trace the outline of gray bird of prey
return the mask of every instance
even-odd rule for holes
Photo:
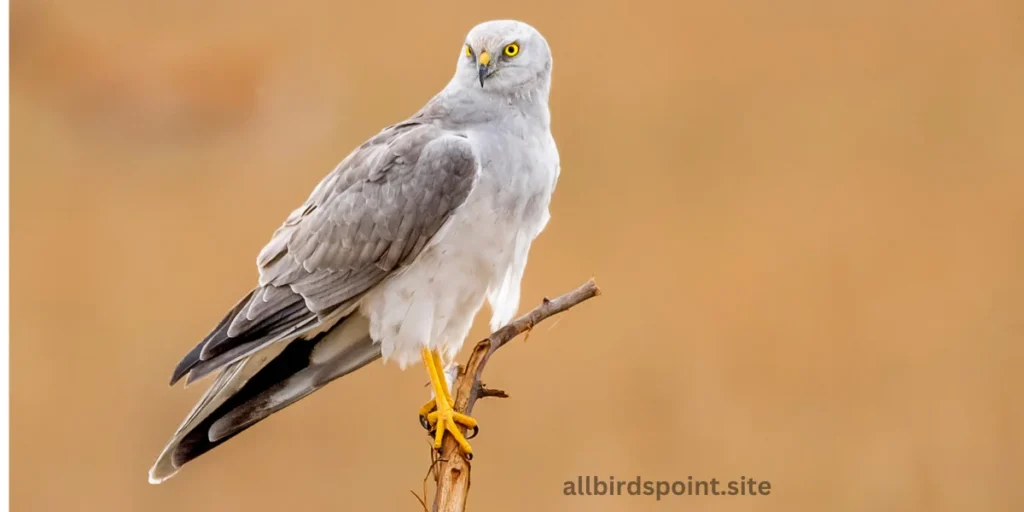
[[[448,85],[411,118],[388,127],[354,150],[314,188],[307,201],[289,215],[257,257],[259,282],[174,369],[170,385],[187,376],[187,384],[219,371],[215,380],[172,437],[149,472],[150,483],[161,483],[185,464],[309,394],[381,357],[403,368],[418,360],[426,367],[432,386],[432,398],[419,410],[420,422],[433,433],[434,448],[439,448],[447,432],[468,456],[473,450],[459,427],[477,430],[476,420],[453,410],[451,387],[455,359],[485,298],[490,305],[492,330],[506,324],[516,314],[529,248],[549,220],[549,204],[560,171],[559,156],[550,128],[549,95],[553,59],[545,38],[527,23],[509,20],[488,21],[471,29],[459,50],[455,73]]]

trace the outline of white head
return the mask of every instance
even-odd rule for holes
[[[541,90],[546,94],[550,87],[552,59],[548,43],[538,31],[526,23],[513,20],[496,20],[482,23],[471,29],[461,50],[453,82],[463,87],[474,87],[490,93],[528,97]]]

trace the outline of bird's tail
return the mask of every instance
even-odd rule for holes
[[[149,482],[156,484],[170,478],[186,463],[200,456],[272,414],[288,406],[338,378],[358,369],[380,357],[380,347],[369,337],[369,321],[357,312],[340,321],[328,331],[311,338],[277,342],[225,367],[164,449],[149,472]]]

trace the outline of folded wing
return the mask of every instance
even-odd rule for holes
[[[236,304],[206,338],[184,357],[172,374],[171,385],[187,375],[189,383],[219,370],[223,370],[168,444],[149,475],[156,483],[172,475],[180,466],[274,412],[294,402],[336,378],[379,357],[379,348],[369,338],[367,326],[353,313],[361,297],[391,273],[412,262],[457,207],[464,203],[474,185],[479,165],[468,139],[426,123],[412,121],[389,127],[351,153],[316,188],[301,207],[292,212],[258,256],[259,285]],[[331,331],[345,331],[344,337]]]

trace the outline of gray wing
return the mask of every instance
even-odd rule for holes
[[[170,477],[184,464],[205,453],[273,413],[380,356],[380,348],[370,339],[367,319],[351,314],[361,296],[391,273],[412,261],[458,206],[464,203],[475,183],[478,165],[469,140],[425,123],[412,121],[388,128],[358,148],[318,185],[306,202],[288,217],[257,258],[260,275],[259,285],[235,305],[207,337],[185,356],[173,373],[171,385],[188,373],[190,382],[223,368],[224,369],[175,433],[150,470],[150,481],[156,484]]]
[[[468,139],[428,124],[413,121],[388,128],[353,152],[317,186],[307,201],[288,217],[256,259],[260,275],[259,286],[242,299],[220,324],[181,361],[171,379],[172,384],[188,373],[191,382],[244,357],[270,343],[322,327],[354,305],[361,296],[395,270],[411,262],[457,207],[465,201],[476,180],[478,164]]]

